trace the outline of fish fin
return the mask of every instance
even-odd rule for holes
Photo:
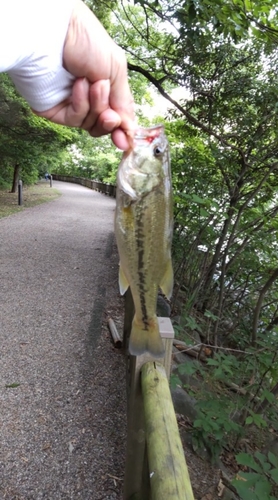
[[[129,351],[131,355],[138,356],[147,352],[155,357],[162,357],[164,354],[164,349],[161,337],[160,335],[157,317],[155,317],[148,322],[148,330],[142,320],[138,320],[135,314],[132,325],[131,333],[129,343]]]
[[[164,294],[168,299],[171,297],[173,289],[173,284],[174,282],[173,273],[172,263],[171,259],[169,259],[166,266],[166,270],[162,279],[159,285],[161,289]]]
[[[129,288],[129,284],[127,279],[122,268],[121,264],[120,263],[119,272],[119,284],[120,294],[123,295],[124,295],[128,288]]]

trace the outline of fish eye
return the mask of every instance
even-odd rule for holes
[[[153,152],[154,156],[157,157],[162,155],[163,151],[161,147],[157,146],[155,146]]]

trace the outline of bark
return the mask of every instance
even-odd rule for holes
[[[202,361],[207,361],[207,358],[211,355],[211,350],[207,348],[207,351],[210,351],[207,355],[206,353],[206,349],[203,350],[203,345],[199,346],[195,346],[189,345],[183,342],[184,341],[179,341],[178,339],[174,339],[173,341],[173,345],[181,352],[198,359]]]
[[[17,192],[18,184],[19,180],[20,166],[19,164],[16,164],[14,167],[13,181],[12,186],[11,193],[15,193]]]
[[[233,207],[231,203],[227,214],[227,218],[224,222],[221,234],[218,242],[215,249],[214,255],[210,264],[205,282],[203,286],[206,295],[202,307],[203,313],[208,307],[208,303],[210,299],[211,293],[211,284],[213,280],[213,277],[216,271],[217,265],[219,261],[221,253],[222,247],[231,224],[234,211]]]
[[[251,341],[252,341],[253,346],[255,344],[257,336],[257,332],[260,313],[265,295],[269,289],[278,277],[278,268],[273,271],[273,272],[260,292],[259,296],[254,312],[253,324]]]

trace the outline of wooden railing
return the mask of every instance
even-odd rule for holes
[[[174,333],[170,318],[158,318],[161,336],[165,347],[165,357],[158,360],[146,354],[137,357],[128,355],[128,345],[132,322],[134,315],[134,306],[130,289],[125,293],[125,312],[123,340],[127,355],[127,420],[128,424],[127,435],[126,461],[123,498],[127,500],[194,500],[192,489],[169,387],[169,378],[171,369],[172,347]],[[112,196],[116,195],[116,187],[111,185],[83,178],[58,175],[53,174],[53,179],[68,182],[76,183]]]
[[[177,423],[169,386],[169,378],[171,370],[172,348],[174,333],[170,318],[158,318],[160,331],[165,350],[164,358],[157,360],[146,354],[137,357],[129,355],[127,350],[127,398],[128,403],[127,414],[128,425],[126,462],[124,486],[124,500],[194,500],[193,494]],[[124,347],[127,349],[134,312],[133,298],[129,289],[125,296]]]
[[[60,181],[69,182],[82,185],[91,189],[113,197],[116,197],[116,186],[112,184],[108,184],[98,181],[80,177],[72,176],[68,176],[57,174],[52,174],[52,179]]]

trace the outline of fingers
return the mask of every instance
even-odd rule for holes
[[[70,126],[82,126],[84,119],[87,115],[89,113],[90,107],[89,95],[90,85],[86,78],[78,78],[75,82],[72,89],[72,94],[71,101],[65,109],[65,123],[76,123]],[[78,125],[75,124],[78,123]]]
[[[119,128],[115,130],[114,130],[111,135],[112,140],[116,147],[121,150],[126,151],[132,147],[132,142],[133,140],[131,136],[126,134],[126,132]]]
[[[126,150],[130,148],[132,137],[132,131],[134,127],[133,121],[126,114],[122,117],[115,110],[111,109],[110,104],[111,93],[110,92],[110,84],[108,80],[100,80],[90,85],[86,78],[80,78],[75,81],[72,90],[72,95],[70,98],[49,110],[42,112],[34,112],[38,115],[48,119],[55,123],[73,127],[79,127],[85,129],[92,137],[99,137],[103,135],[110,134],[113,142],[115,146],[122,150]]]
[[[98,20],[83,2],[77,1],[74,7],[64,46],[63,57],[64,67],[72,74],[78,77],[85,76],[91,84],[90,91],[90,97],[91,109],[82,126],[93,136],[99,136],[113,131],[120,126],[123,131],[128,131],[132,129],[134,117],[134,107],[133,98],[129,88],[127,74],[127,62],[123,50],[115,44]],[[113,133],[112,138],[116,145],[125,143],[126,147],[128,143],[128,139],[122,141],[122,132]],[[109,89],[106,82],[110,85]]]
[[[48,119],[55,123],[73,127],[81,127],[90,110],[89,93],[90,86],[88,81],[84,78],[79,78],[73,84],[71,97],[49,110],[38,112],[34,111],[37,115]]]
[[[90,110],[82,124],[82,128],[90,132],[96,127],[97,122],[99,115],[109,107],[109,97],[110,85],[108,80],[100,80],[90,85],[89,94],[89,98]]]
[[[90,87],[89,95],[90,107],[90,111],[87,116],[82,125],[82,127],[95,137],[99,137],[103,135],[111,133],[112,139],[115,145],[120,149],[125,150],[130,148],[130,138],[126,136],[125,130],[131,131],[133,127],[133,121],[128,118],[130,117],[123,117],[113,109],[110,106],[111,94],[110,83],[107,79],[93,83]]]
[[[89,95],[90,111],[83,122],[82,127],[86,130],[93,136],[98,137],[103,135],[109,133],[120,125],[121,119],[119,115],[114,110],[110,109],[109,101],[110,93],[110,84],[109,80],[100,80],[90,85]]]

